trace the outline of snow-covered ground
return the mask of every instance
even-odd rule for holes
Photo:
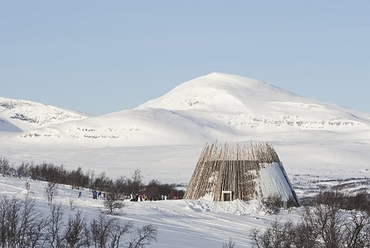
[[[174,145],[111,147],[96,148],[84,147],[76,147],[73,143],[68,147],[53,143],[42,146],[36,144],[32,146],[15,142],[9,143],[0,143],[0,155],[8,159],[11,164],[19,165],[23,162],[45,163],[52,163],[57,166],[62,165],[67,169],[71,170],[81,167],[84,171],[93,170],[97,176],[104,171],[108,177],[115,179],[120,176],[130,176],[136,169],[140,169],[146,183],[153,179],[158,180],[163,183],[188,184],[204,145],[203,143],[192,145]],[[370,151],[369,153],[370,143],[366,135],[362,137],[358,134],[341,134],[322,131],[313,131],[308,134],[297,133],[291,132],[288,137],[283,134],[272,134],[268,136],[255,136],[257,140],[263,140],[272,144],[278,154],[291,181],[299,196],[303,196],[319,186],[317,181],[323,181],[319,184],[338,184],[350,178],[370,178]]]
[[[157,227],[157,242],[153,242],[150,247],[156,247],[160,248],[167,247],[186,247],[190,248],[199,247],[207,248],[214,247],[222,247],[222,243],[227,243],[230,239],[234,241],[237,247],[250,247],[250,231],[254,228],[262,229],[269,226],[270,222],[280,217],[282,221],[289,219],[294,221],[299,219],[299,209],[289,211],[285,210],[276,215],[269,214],[267,208],[258,201],[254,201],[246,202],[238,200],[230,202],[216,202],[198,199],[200,200],[173,200],[153,201],[135,202],[125,201],[125,206],[121,210],[121,214],[113,217],[118,218],[123,222],[133,221],[135,226],[139,227],[150,224]],[[72,190],[70,186],[59,185],[56,196],[54,200],[55,203],[62,203],[65,221],[79,209],[87,219],[94,218],[98,216],[104,207],[102,197],[96,200],[92,199],[91,194],[87,189],[82,191],[82,196],[77,198],[79,190]],[[46,216],[50,214],[45,193],[46,182],[4,177],[0,177],[0,198],[4,195],[24,198],[27,193],[25,186],[26,182],[30,182],[30,189],[29,193],[36,201],[36,208]],[[74,210],[71,210],[70,205],[73,201]]]

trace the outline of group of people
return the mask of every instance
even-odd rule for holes
[[[147,200],[147,196],[146,195],[138,194],[130,194],[130,201],[142,201]]]
[[[94,190],[92,192],[93,199],[97,199],[99,197],[100,198],[102,196],[102,192],[101,191],[97,192],[98,191]],[[103,197],[105,197],[105,193],[103,193]]]
[[[92,193],[92,197],[93,199],[97,199],[97,198],[102,196],[102,192],[100,190],[99,192],[95,190],[93,190]],[[81,198],[82,194],[82,193],[80,190],[78,193],[78,198]],[[103,193],[103,197],[105,197],[105,193]]]
[[[146,200],[152,201],[161,200],[165,200],[169,199],[169,197],[164,195],[156,196],[158,195],[151,195],[149,196],[145,194],[130,194],[130,201],[148,201]]]
[[[149,196],[145,194],[130,194],[130,201],[148,201],[165,200],[170,199],[170,197],[165,195],[161,195],[159,196],[155,195],[151,195]],[[94,189],[94,190],[90,191],[92,192],[92,197],[93,199],[97,199],[101,197],[105,198],[105,192],[98,191]],[[80,191],[79,190],[78,197],[79,199],[82,195],[82,192]]]

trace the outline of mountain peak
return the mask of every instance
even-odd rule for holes
[[[215,72],[183,83],[161,97],[147,102],[137,107],[136,109],[151,108],[161,108],[173,110],[200,109],[210,109],[230,111],[231,110],[240,111],[249,106],[261,106],[261,103],[272,101],[284,101],[284,99],[306,101],[304,98],[269,84],[257,80],[235,75]]]

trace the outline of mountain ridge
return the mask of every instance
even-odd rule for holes
[[[49,119],[45,116],[41,119],[50,121],[40,125],[32,125],[27,129],[19,128],[16,137],[19,141],[48,142],[55,140],[100,146],[123,146],[202,143],[217,139],[233,140],[246,138],[254,134],[314,130],[318,131],[323,130],[339,132],[349,132],[366,131],[370,129],[370,114],[300,96],[277,87],[260,81],[239,76],[220,73],[212,73],[183,83],[162,96],[142,104],[131,110],[124,110],[100,116],[75,116],[68,112],[64,115],[65,119],[53,117],[52,114],[58,115],[58,111],[53,112],[47,111]],[[0,125],[4,130],[5,122],[12,123],[16,126],[17,123],[9,121],[9,114],[4,118],[0,108],[0,118],[6,121]],[[36,116],[20,112],[19,109],[11,114],[19,113],[19,116]],[[33,110],[33,113],[43,113],[39,110]],[[38,109],[43,105],[33,105]]]
[[[3,125],[0,124],[0,131],[20,132],[32,130],[32,129],[41,127],[57,123],[61,123],[72,120],[76,120],[86,118],[89,116],[75,111],[60,108],[53,106],[31,101],[23,100],[19,100],[1,97],[0,98],[0,119],[3,121]],[[13,128],[6,128],[6,126],[10,126]]]

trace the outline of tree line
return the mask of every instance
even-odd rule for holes
[[[114,180],[106,176],[105,172],[103,172],[99,175],[95,175],[93,170],[85,172],[79,167],[75,170],[67,170],[62,166],[56,166],[51,163],[44,163],[38,164],[23,162],[18,166],[11,165],[8,159],[0,157],[0,173],[4,176],[13,176],[21,178],[28,178],[34,180],[44,181],[55,184],[65,184],[77,189],[86,188],[107,192],[115,192],[121,198],[128,196],[131,194],[144,194],[149,196],[151,200],[159,200],[163,195],[169,198],[174,197],[173,191],[175,194],[176,198],[182,198],[184,194],[184,190],[177,190],[175,184],[164,184],[153,178],[148,184],[144,184],[144,179],[139,168],[132,173],[131,177],[121,176]]]

